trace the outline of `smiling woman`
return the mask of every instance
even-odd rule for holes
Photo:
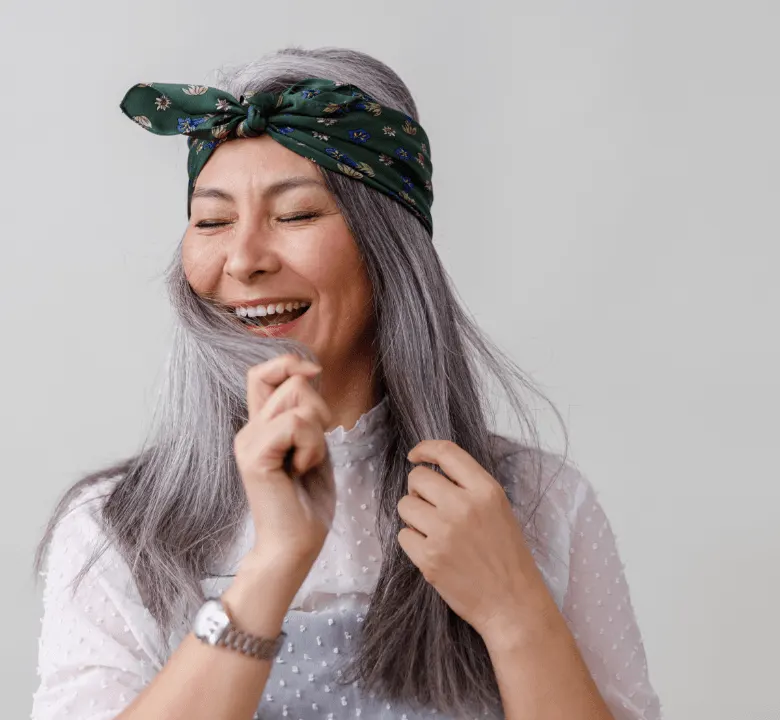
[[[198,176],[192,197],[190,222],[182,242],[182,262],[188,282],[197,293],[230,308],[264,306],[280,314],[292,301],[311,303],[302,321],[271,328],[266,321],[252,329],[265,336],[285,334],[305,344],[328,372],[323,374],[322,395],[330,407],[338,409],[345,394],[365,385],[374,361],[371,340],[374,333],[371,283],[356,244],[335,199],[328,188],[317,165],[265,136],[220,145]]]
[[[461,305],[433,244],[431,152],[410,92],[394,71],[367,54],[338,48],[278,50],[207,85],[138,84],[124,97],[122,111],[149,132],[188,137],[188,224],[167,276],[176,321],[166,381],[149,438],[134,457],[81,479],[62,496],[36,554],[36,569],[46,568],[45,606],[32,720],[182,719],[327,718],[557,718],[576,720],[659,720],[660,703],[650,684],[642,642],[611,527],[589,482],[562,458],[543,452],[521,392],[535,390],[516,365],[488,340]],[[500,436],[490,427],[487,376],[496,378],[520,424],[519,438]]]

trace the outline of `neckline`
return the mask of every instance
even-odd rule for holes
[[[342,424],[325,433],[325,439],[329,449],[333,465],[350,465],[354,462],[374,456],[379,454],[388,435],[387,426],[387,420],[389,416],[389,401],[386,394],[381,401],[360,416],[353,427],[346,430]]]

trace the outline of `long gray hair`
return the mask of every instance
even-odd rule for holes
[[[503,485],[508,495],[517,478],[503,477],[499,471],[508,452],[528,454],[529,476],[522,479],[529,496],[511,499],[527,513],[522,524],[529,541],[543,552],[530,522],[544,493],[541,454],[534,421],[519,396],[526,389],[549,402],[510,360],[492,344],[462,307],[423,223],[399,203],[359,182],[319,167],[356,241],[371,282],[376,323],[376,377],[389,399],[390,437],[379,464],[377,530],[383,553],[379,576],[354,655],[339,682],[359,680],[362,687],[383,697],[460,716],[500,708],[500,694],[487,649],[479,634],[449,608],[397,544],[397,534],[403,526],[396,507],[407,491],[408,450],[423,439],[450,439],[462,447]],[[179,248],[167,273],[167,283],[175,310],[175,329],[165,382],[151,432],[136,457],[79,480],[66,492],[55,509],[35,554],[35,573],[40,572],[53,530],[80,491],[102,479],[120,476],[104,500],[101,518],[107,540],[75,579],[76,586],[110,542],[128,563],[144,603],[157,623],[162,638],[181,621],[183,607],[196,607],[204,599],[200,581],[209,575],[218,553],[233,542],[249,509],[233,453],[233,436],[246,421],[246,369],[283,352],[294,352],[307,359],[318,360],[306,346],[288,339],[261,339],[245,331],[215,303],[194,293],[185,276]],[[418,119],[416,105],[402,80],[383,63],[361,52],[336,48],[305,50],[293,46],[237,68],[216,71],[217,79],[207,83],[238,96],[248,91],[279,91],[307,76],[336,79],[355,84],[382,103]],[[488,390],[480,381],[490,374],[499,381],[521,426],[518,443],[488,431]]]

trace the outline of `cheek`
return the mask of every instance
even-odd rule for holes
[[[182,262],[185,274],[189,283],[196,292],[202,293],[214,290],[219,280],[223,263],[219,251],[213,246],[208,246],[185,238],[182,244]]]
[[[330,234],[326,241],[320,244],[321,254],[319,260],[323,276],[327,276],[329,282],[343,287],[345,280],[349,280],[351,285],[358,281],[361,274],[365,272],[360,254],[357,246],[342,219],[336,231]]]
[[[351,332],[363,328],[373,313],[371,284],[365,267],[354,245],[345,247],[339,254],[333,253],[329,261],[320,267],[321,287],[327,295],[329,308],[338,315],[340,323]]]

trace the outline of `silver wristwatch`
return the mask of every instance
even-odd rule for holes
[[[205,643],[213,646],[226,647],[258,659],[271,660],[277,655],[287,633],[283,631],[275,638],[263,638],[251,635],[236,628],[228,611],[219,598],[209,597],[196,614],[192,629],[195,636]]]

